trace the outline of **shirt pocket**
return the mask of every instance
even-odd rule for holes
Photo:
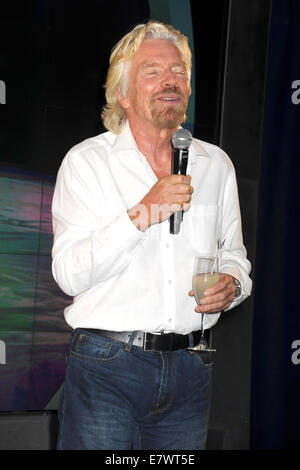
[[[184,220],[186,232],[185,235],[188,239],[189,246],[195,255],[210,256],[216,256],[217,253],[220,227],[219,220],[219,207],[216,205],[192,204],[191,208],[184,216]]]

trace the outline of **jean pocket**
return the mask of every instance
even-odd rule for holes
[[[104,337],[91,335],[82,331],[78,331],[77,335],[75,336],[71,346],[70,356],[91,361],[101,362],[105,362],[112,361],[117,359],[123,354],[124,350],[124,345],[121,343]]]
[[[211,353],[207,352],[208,353],[201,351],[196,351],[190,350],[187,352],[197,359],[199,363],[202,367],[209,369],[213,367],[213,361],[212,363]]]

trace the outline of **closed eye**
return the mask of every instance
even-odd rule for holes
[[[179,75],[186,75],[186,70],[182,68],[174,68],[173,67],[172,72]]]
[[[159,69],[148,69],[145,73],[146,76],[150,76],[155,75],[161,72],[160,71]]]

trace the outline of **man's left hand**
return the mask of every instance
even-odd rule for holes
[[[236,290],[236,286],[234,282],[234,278],[230,274],[219,273],[219,279],[217,283],[213,286],[209,288],[205,291],[204,296],[200,301],[200,305],[196,305],[195,311],[199,313],[216,313],[229,307],[235,297]],[[189,293],[190,296],[194,296],[194,292],[192,289]]]

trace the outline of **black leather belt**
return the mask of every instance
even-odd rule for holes
[[[146,351],[167,352],[183,349],[195,346],[199,343],[201,334],[200,330],[191,333],[191,345],[190,342],[190,334],[184,335],[173,333],[167,333],[157,334],[145,333],[141,331],[137,331],[133,342],[133,345],[141,347]],[[95,329],[83,328],[83,330],[111,339],[125,343],[129,343],[132,332],[119,332]]]

